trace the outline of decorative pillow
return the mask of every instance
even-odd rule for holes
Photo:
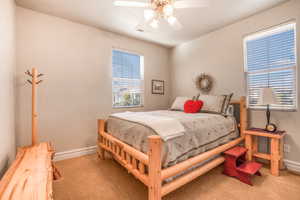
[[[231,101],[231,99],[233,95],[233,93],[232,93],[228,95],[222,95],[225,97],[223,105],[222,114],[227,115],[227,111]]]
[[[184,112],[187,113],[198,113],[201,109],[203,105],[203,101],[195,100],[189,100],[185,102],[184,107]]]
[[[192,99],[188,97],[176,97],[176,98],[171,107],[171,110],[178,110],[183,111],[184,109],[184,105],[186,101]]]
[[[229,105],[225,115],[228,116],[234,116],[234,114],[235,110],[233,105]]]
[[[199,99],[197,100],[200,100],[204,102],[203,108],[202,108],[201,112],[205,112],[218,113],[222,114],[224,101],[225,100],[225,96],[223,95],[218,95],[220,96],[214,95],[200,95]]]

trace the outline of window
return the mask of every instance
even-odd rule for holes
[[[113,108],[126,107],[137,107],[143,105],[144,83],[144,61],[143,56],[138,55],[122,51],[117,50],[113,50],[112,54],[112,82],[113,104]]]
[[[269,106],[273,109],[293,110],[297,109],[297,94],[296,51],[296,23],[290,23],[262,32],[248,36],[244,39],[245,61],[245,70],[247,82],[248,104],[248,108],[265,108],[262,106],[258,105],[258,100],[260,96],[261,88],[265,88],[269,87],[274,89],[278,104]]]

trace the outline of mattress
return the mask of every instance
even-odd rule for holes
[[[239,135],[236,121],[233,116],[225,116],[217,114],[205,113],[188,114],[180,111],[160,110],[158,111],[151,111],[151,115],[163,116],[176,119],[184,126],[185,130],[183,135],[163,142],[162,165],[163,168],[169,167],[183,161],[226,143],[238,137]],[[147,153],[148,151],[148,136],[149,136],[158,134],[152,129],[139,123],[110,116],[107,121],[106,131],[110,134],[140,151]]]

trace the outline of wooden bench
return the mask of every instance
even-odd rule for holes
[[[41,143],[30,147],[24,147],[19,149],[17,154],[16,159],[8,170],[3,177],[0,183],[0,200],[53,200],[52,189],[52,180],[60,177],[59,171],[57,171],[52,162],[54,151],[50,143]]]

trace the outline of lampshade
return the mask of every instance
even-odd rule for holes
[[[258,105],[265,105],[276,104],[278,103],[273,89],[271,88],[262,88],[261,90],[260,97],[258,101]]]

